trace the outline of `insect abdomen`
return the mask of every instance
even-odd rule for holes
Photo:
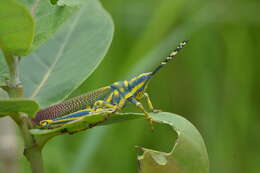
[[[71,113],[81,110],[89,106],[92,106],[95,102],[96,101],[104,98],[108,94],[110,93],[110,86],[108,86],[92,91],[91,91],[85,94],[71,99],[63,102],[62,103],[53,105],[47,108],[43,109],[38,112],[37,113],[35,117],[32,121],[36,124],[38,124],[40,121],[50,119],[55,119],[55,118],[70,114]]]

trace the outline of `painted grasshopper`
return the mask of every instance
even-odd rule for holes
[[[141,99],[145,98],[151,111],[155,111],[149,96],[145,91],[148,83],[152,77],[154,75],[165,65],[175,57],[178,53],[187,43],[187,41],[184,41],[179,44],[177,48],[156,67],[152,72],[142,73],[134,77],[127,80],[116,82],[111,85],[89,92],[86,94],[76,97],[64,102],[52,106],[42,110],[38,112],[34,120],[35,123],[39,124],[41,128],[53,128],[61,126],[66,123],[82,118],[82,116],[88,116],[99,111],[104,111],[109,109],[112,113],[120,111],[128,102],[133,104],[144,113],[146,118],[152,123],[151,118],[148,112],[144,107],[140,101]]]

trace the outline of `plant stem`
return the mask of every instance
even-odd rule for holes
[[[8,89],[7,91],[10,97],[10,98],[14,98],[21,97],[23,96],[23,92],[21,83],[19,77],[19,71],[18,67],[19,61],[19,57],[15,57],[10,54],[10,53],[3,50],[4,55],[8,66],[10,75],[10,79],[7,83]]]
[[[27,115],[22,113],[18,113],[16,114],[11,116],[12,118],[17,124],[20,128],[24,141],[24,154],[27,159],[30,163],[31,168],[33,173],[43,173],[43,161],[42,157],[41,152],[43,146],[39,146],[34,138],[34,137],[29,131],[30,125],[29,121],[30,121]],[[8,65],[10,75],[10,79],[7,84],[7,91],[11,99],[12,98],[16,98],[23,97],[23,90],[19,77],[19,72],[18,67],[20,58],[14,56],[10,53],[5,51],[3,51],[5,56],[6,61]]]
[[[20,116],[14,116],[12,117],[16,122],[19,126],[24,140],[24,155],[30,163],[31,169],[32,169],[32,173],[42,173],[44,172],[43,165],[43,161],[41,153],[43,145],[38,145],[38,144],[34,137],[29,131],[29,129],[28,116],[24,114],[20,114]],[[17,118],[18,117],[20,118]]]
[[[43,170],[43,163],[41,149],[40,147],[32,147],[34,148],[29,148],[24,150],[24,154],[30,163],[31,168],[33,173],[41,173],[45,172]]]

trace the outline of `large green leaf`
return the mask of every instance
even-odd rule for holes
[[[22,5],[18,3],[14,0],[0,0],[0,48],[2,48],[6,50],[4,51],[10,52],[14,55],[20,56],[28,54],[29,50],[31,46],[34,34],[34,22],[32,17],[29,11]]]
[[[80,5],[81,3],[74,4],[72,3],[64,3],[62,6],[58,5],[53,5],[47,0],[36,1],[28,0],[22,0],[25,5],[29,8],[30,8],[32,13],[35,17],[36,25],[35,37],[33,41],[32,48],[34,50],[37,48],[47,40],[51,38],[65,22],[79,10],[81,6]]]
[[[7,100],[0,100],[0,117],[12,114],[21,112],[26,113],[30,116],[32,116],[39,110],[39,106],[36,102],[32,100],[22,99],[9,99]]]
[[[162,123],[170,125],[175,132],[176,130],[178,137],[172,150],[170,153],[161,152],[143,148],[144,152],[143,155],[139,156],[138,159],[140,166],[140,173],[202,173],[209,173],[209,164],[207,152],[203,139],[198,130],[187,120],[180,116],[170,113],[163,112],[158,114],[153,114],[153,120],[158,123]]]
[[[111,42],[113,34],[113,24],[111,19],[107,12],[102,7],[98,1],[94,0],[88,0],[80,9],[76,15],[67,22],[57,34],[43,45],[35,52],[30,55],[30,58],[23,58],[21,64],[21,75],[26,95],[37,100],[43,108],[51,104],[59,102],[62,100],[76,88],[86,79],[88,78],[102,60]]]

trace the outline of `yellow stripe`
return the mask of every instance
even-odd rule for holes
[[[119,96],[119,94],[118,90],[114,90],[114,94],[115,96]]]
[[[123,107],[125,103],[125,99],[123,98],[121,98],[120,102],[119,100],[118,108],[122,108]]]
[[[119,82],[115,82],[114,85],[118,86],[119,84]]]
[[[152,73],[143,73],[131,79],[130,82],[133,82],[138,79],[144,76],[149,75]]]
[[[106,100],[106,102],[111,102],[112,100],[113,94],[112,92]]]
[[[127,80],[124,81],[124,86],[127,88],[129,84]]]
[[[120,92],[124,93],[125,92],[124,88],[119,88]]]
[[[133,82],[139,77],[135,77],[131,79],[130,82]]]
[[[139,89],[145,84],[145,82],[141,82],[141,83],[134,87],[129,93],[125,95],[125,99],[129,98],[130,97]]]

